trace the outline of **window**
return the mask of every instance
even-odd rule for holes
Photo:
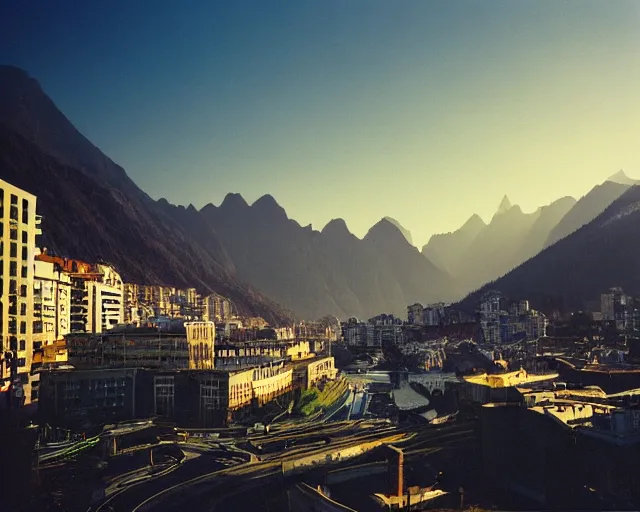
[[[27,304],[23,302],[21,303],[20,304],[20,315],[22,316],[26,316],[27,312]]]
[[[11,194],[11,205],[13,205],[17,206],[18,203],[18,199],[16,195],[15,194]]]
[[[155,376],[154,381],[155,387],[154,391],[155,397],[155,414],[169,417],[173,416],[174,400],[174,380],[173,376]]]
[[[17,258],[17,244],[13,242],[11,242],[10,247],[10,257],[13,258]]]
[[[22,260],[25,261],[28,259],[28,248],[25,246],[23,246],[22,249]]]
[[[26,365],[26,358],[18,358],[17,361],[17,366],[20,367],[25,367]]]
[[[21,351],[25,351],[26,349],[26,341],[24,340],[20,340],[19,343],[19,350]]]
[[[26,334],[27,329],[26,327],[26,323],[25,321],[21,321],[20,324],[20,334]]]
[[[15,261],[10,261],[10,270],[9,268],[10,274],[9,272],[10,277],[17,277],[17,262]]]
[[[21,234],[22,242],[22,243],[27,244],[28,242],[28,235],[27,231],[22,231],[22,236]]]
[[[10,295],[14,295],[17,294],[17,281],[13,279],[10,280],[9,293]]]
[[[23,199],[22,202],[22,223],[26,224],[28,223],[29,215],[29,204],[27,199]]]
[[[18,240],[18,233],[16,229],[10,229],[10,239],[16,241]]]
[[[28,276],[28,267],[24,265],[23,265],[21,269],[21,277],[23,278],[27,278]]]
[[[11,351],[17,350],[17,338],[14,336],[10,336],[9,341],[9,347]]]
[[[43,322],[41,321],[34,321],[33,324],[33,334],[41,334],[43,331]]]
[[[20,288],[20,296],[23,297],[27,297],[27,285],[21,285]]]
[[[4,212],[4,190],[2,189],[0,189],[0,218],[3,218]]]

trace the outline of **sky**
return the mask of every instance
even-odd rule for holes
[[[526,212],[566,195],[579,197],[622,167],[631,177],[640,177],[640,1],[485,0],[396,0],[248,1],[217,2],[209,0],[134,2],[130,1],[2,0],[0,4],[0,64],[18,65],[33,76],[79,130],[116,162],[151,196],[186,205],[220,204],[227,192],[240,192],[249,203],[269,192],[298,223],[320,229],[332,218],[344,218],[353,234],[361,236],[384,215],[394,217],[410,230],[419,247],[434,233],[454,231],[476,212],[488,222],[505,194]]]

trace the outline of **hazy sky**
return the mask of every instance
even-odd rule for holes
[[[333,217],[343,217],[352,231],[360,236],[385,214],[397,218],[421,245],[433,233],[456,229],[474,212],[488,220],[505,193],[527,212],[564,195],[580,196],[622,167],[633,177],[640,176],[640,1],[483,0],[340,1],[125,1],[1,0],[0,5],[0,62],[20,66],[32,74],[75,125],[118,164],[152,197],[200,207],[209,202],[219,204],[227,192],[239,192],[250,202],[270,192],[295,220],[319,229]]]

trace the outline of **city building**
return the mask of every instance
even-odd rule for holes
[[[546,331],[548,324],[548,320],[545,315],[529,307],[528,301],[510,301],[498,292],[488,292],[482,299],[478,313],[483,340],[487,344],[496,344],[535,339],[546,336]]]
[[[2,340],[0,372],[4,389],[9,387],[17,402],[28,403],[32,400],[30,370],[33,356],[34,264],[36,237],[41,234],[40,226],[41,218],[36,215],[36,204],[37,200],[35,196],[0,179],[0,293],[0,333]],[[12,373],[16,377],[12,382]]]
[[[408,306],[408,325],[423,325],[423,319],[424,309],[421,303],[415,303],[415,304]]]
[[[633,314],[634,310],[633,303],[633,298],[625,294],[622,288],[616,287],[610,289],[607,293],[601,294],[601,305],[602,321],[613,323],[618,331],[627,330],[633,328]]]
[[[446,311],[446,307],[444,303],[439,303],[426,306],[423,311],[423,325],[430,326],[438,326],[446,323],[447,316]]]
[[[71,277],[53,262],[40,260],[37,255],[35,260],[34,285],[33,334],[34,350],[42,346],[51,344],[56,341],[62,340],[70,331],[71,291]]]
[[[124,288],[122,280],[115,268],[105,263],[92,264],[78,260],[53,256],[44,251],[35,257],[39,261],[54,264],[58,272],[63,272],[69,276],[71,293],[70,304],[70,332],[79,332],[96,333],[105,332],[124,322]]]
[[[373,318],[366,322],[361,322],[356,318],[351,318],[346,322],[342,324],[342,340],[354,350],[370,353],[375,353],[382,350],[383,345],[390,344],[402,344],[404,340],[404,333],[402,321],[396,318],[392,315],[383,314]]]

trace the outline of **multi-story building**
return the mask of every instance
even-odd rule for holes
[[[35,214],[37,197],[4,181],[0,180],[0,310],[0,334],[2,338],[0,373],[4,385],[13,384],[12,391],[17,400],[28,403],[31,399],[31,380],[29,375],[33,352],[33,312],[34,260],[37,236],[41,234],[40,226],[41,218]],[[12,371],[17,375],[15,381],[10,383]],[[12,360],[7,366],[7,360]]]
[[[34,346],[38,341],[43,345],[47,345],[62,338],[70,332],[71,288],[71,279],[69,275],[53,263],[36,259],[35,264],[34,297],[34,313],[33,324]]]
[[[232,318],[232,309],[230,301],[221,295],[215,293],[203,298],[204,314],[204,319],[209,321],[220,322],[224,322]]]
[[[483,341],[488,344],[497,344],[529,339],[535,339],[546,336],[546,329],[548,325],[548,320],[543,314],[530,308],[528,301],[510,302],[498,292],[490,292],[483,297],[478,313],[480,325],[483,335]]]
[[[446,307],[444,303],[438,303],[426,306],[423,311],[423,324],[431,327],[440,325],[445,323],[446,315]]]
[[[603,322],[613,322],[619,331],[626,330],[632,328],[633,320],[633,299],[625,294],[622,288],[616,287],[610,289],[608,293],[601,294],[601,309]]]
[[[408,306],[408,325],[422,325],[423,323],[424,308],[421,303],[416,303]]]

